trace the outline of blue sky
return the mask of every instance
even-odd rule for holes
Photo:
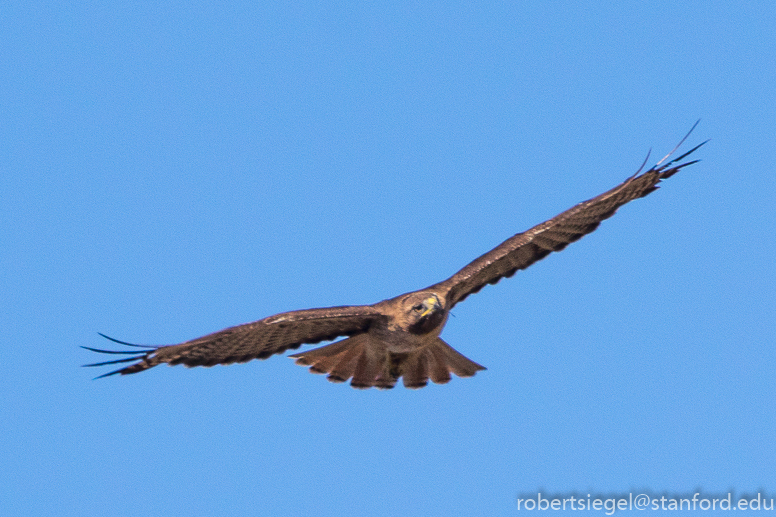
[[[0,348],[0,411],[3,416],[0,479],[0,507],[9,515],[516,515],[519,494],[727,493],[776,493],[776,351],[775,273],[776,9],[771,2],[516,2],[392,2],[390,6],[357,2],[9,2],[0,17],[5,50],[0,54]],[[78,346],[105,347],[97,331],[136,343],[171,344],[282,311],[321,306],[371,303],[438,282],[509,237],[611,187],[636,170],[651,147],[655,162],[701,118],[686,147],[711,139],[697,154],[702,161],[668,180],[660,191],[623,209],[591,236],[457,305],[442,337],[488,371],[419,390],[361,391],[329,383],[282,357],[211,369],[157,368],[140,375],[91,381],[100,371],[79,367],[100,358]]]

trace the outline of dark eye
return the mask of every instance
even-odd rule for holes
[[[422,304],[418,304],[414,306],[413,305],[413,310],[417,312],[421,312],[423,309],[424,308]]]

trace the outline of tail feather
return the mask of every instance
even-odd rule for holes
[[[460,377],[464,378],[474,376],[478,370],[486,370],[486,368],[470,360],[461,354],[441,339],[438,339],[435,347],[441,350],[445,356],[448,369]]]
[[[296,364],[310,366],[310,372],[318,374],[329,374],[328,379],[333,382],[344,382],[354,374],[355,364],[359,354],[364,348],[359,335],[322,347],[311,350],[307,352],[294,354],[290,356],[296,360]]]
[[[429,373],[428,375],[429,357],[428,348],[424,348],[411,354],[406,358],[402,369],[403,383],[406,388],[417,389],[426,386],[428,383]]]
[[[328,380],[335,382],[345,382],[354,375],[358,361],[363,352],[363,344],[356,346],[352,346],[339,354],[336,364],[332,369],[326,370],[322,370],[321,373],[328,373]],[[321,364],[318,368],[321,368],[325,365]]]
[[[370,351],[368,347],[364,347],[363,351],[360,355],[351,384],[352,387],[359,389],[366,389],[375,386],[384,389],[391,389],[395,384],[396,380],[388,376],[384,375],[385,371],[384,365],[374,352]]]
[[[360,389],[375,387],[381,389],[392,389],[401,376],[405,387],[414,389],[427,386],[429,378],[435,383],[442,384],[449,382],[453,373],[460,377],[468,377],[485,368],[460,354],[441,339],[437,338],[435,342],[411,353],[391,353],[383,343],[372,343],[372,337],[367,334],[361,334],[335,343],[304,352],[291,355],[299,365],[309,366],[312,373],[328,374],[327,379],[333,382],[344,382],[352,378],[350,386]]]
[[[349,345],[345,340],[326,347],[317,348],[303,355],[306,357],[297,359],[297,364],[309,365],[314,373],[329,373],[339,365],[343,358],[351,349]]]
[[[446,358],[440,346],[428,348],[427,353],[429,357],[429,373],[432,381],[437,384],[445,384],[451,380],[450,370],[447,366]]]

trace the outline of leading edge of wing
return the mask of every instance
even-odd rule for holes
[[[680,163],[708,141],[704,141],[676,158],[667,161],[687,139],[697,125],[698,120],[674,149],[647,171],[642,173],[644,163],[636,173],[617,186],[595,197],[583,202],[524,232],[514,235],[495,248],[475,259],[449,278],[428,288],[443,291],[448,301],[448,310],[468,296],[481,290],[485,285],[497,283],[500,279],[510,277],[519,270],[524,269],[555,251],[561,251],[569,244],[594,231],[602,221],[610,217],[622,206],[635,199],[643,197],[656,190],[660,181],[670,177],[683,168],[698,162],[694,160]]]
[[[340,306],[334,307],[293,311],[278,314],[253,322],[232,327],[178,344],[162,346],[139,345],[118,340],[101,333],[102,337],[119,344],[143,350],[110,350],[81,346],[96,353],[124,355],[129,357],[83,365],[87,368],[129,362],[134,363],[96,378],[118,374],[136,373],[163,363],[172,365],[181,364],[188,366],[212,366],[218,364],[228,364],[266,358],[300,346],[352,335],[365,331],[373,321],[384,316],[372,306]]]

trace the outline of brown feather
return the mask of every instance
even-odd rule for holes
[[[487,369],[483,366],[478,364],[462,355],[440,338],[437,338],[436,342],[428,347],[435,351],[438,351],[445,361],[446,368],[451,372],[462,378],[474,376],[478,371]]]
[[[403,383],[405,387],[415,389],[425,387],[428,383],[428,360],[426,354],[428,349],[424,348],[411,354],[405,359],[402,371]]]
[[[364,389],[375,386],[375,380],[384,368],[384,354],[380,354],[365,342],[363,352],[360,354],[359,359],[352,377],[351,386],[360,389]]]
[[[304,344],[311,344],[344,336],[366,332],[375,321],[384,320],[384,316],[371,306],[345,306],[287,312],[279,314],[254,322],[229,328],[180,344],[153,348],[137,358],[139,362],[106,375],[136,373],[163,363],[172,365],[183,364],[187,366],[212,366],[218,364],[228,364],[266,358]]]
[[[642,174],[637,173],[613,189],[577,205],[547,221],[514,236],[470,263],[448,279],[425,289],[408,293],[368,306],[345,306],[287,312],[227,329],[176,345],[148,347],[108,339],[140,350],[113,351],[83,347],[93,351],[108,354],[127,354],[125,358],[87,365],[97,366],[138,361],[133,364],[104,375],[136,373],[163,363],[191,366],[209,366],[262,359],[300,346],[347,336],[344,340],[292,356],[298,364],[309,366],[312,373],[325,373],[331,382],[344,382],[350,379],[353,387],[391,389],[401,377],[407,388],[419,388],[427,385],[429,379],[438,384],[450,382],[452,372],[461,377],[468,377],[485,368],[466,358],[438,337],[453,306],[484,287],[512,275],[595,230],[602,221],[612,216],[620,206],[657,190],[659,183],[695,161],[680,163],[701,145],[664,164],[673,151],[656,165]]]
[[[461,377],[468,377],[485,368],[465,357],[439,338],[425,347],[410,353],[392,353],[387,351],[385,344],[375,342],[373,338],[365,333],[339,342],[289,356],[295,360],[297,364],[310,367],[310,372],[329,374],[327,378],[333,382],[344,382],[352,377],[351,386],[360,389],[375,387],[382,389],[390,389],[394,387],[398,379],[403,378],[404,387],[416,389],[426,386],[430,376],[432,381],[438,384],[449,383],[451,372]]]
[[[602,221],[612,216],[619,207],[635,199],[643,197],[656,190],[661,180],[668,178],[683,168],[697,162],[693,161],[673,165],[696,150],[700,144],[678,158],[663,165],[659,164],[640,175],[636,174],[614,188],[587,201],[581,203],[543,223],[510,238],[497,247],[474,260],[450,278],[426,289],[441,293],[447,300],[446,310],[450,309],[469,295],[477,292],[488,284],[494,284],[503,278],[512,276],[515,272],[526,268],[554,251],[560,251],[570,243],[595,230]]]
[[[451,379],[450,371],[447,365],[445,354],[437,347],[428,347],[426,351],[429,363],[429,373],[432,381],[437,384],[443,384],[448,383]]]

